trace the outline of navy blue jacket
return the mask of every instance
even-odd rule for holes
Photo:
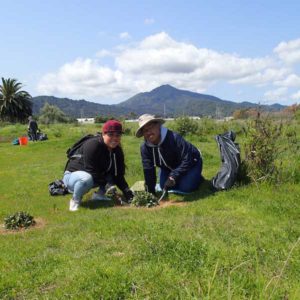
[[[156,146],[145,141],[141,146],[141,155],[144,172],[145,182],[149,192],[155,193],[156,177],[155,166],[171,171],[170,172],[169,176],[173,177],[177,183],[179,181],[181,176],[183,175],[196,164],[199,160],[202,161],[201,155],[198,149],[178,134],[172,131],[167,129],[166,134],[160,144]]]

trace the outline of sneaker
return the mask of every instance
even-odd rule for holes
[[[70,200],[69,209],[71,211],[77,211],[79,207],[79,203],[74,201],[73,199]]]

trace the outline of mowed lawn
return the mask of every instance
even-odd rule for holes
[[[202,137],[192,136],[186,137],[201,149],[204,159],[204,175],[206,180],[196,193],[184,197],[169,195],[170,200],[184,201],[184,205],[177,205],[160,208],[127,208],[107,206],[96,206],[89,201],[92,191],[84,198],[83,207],[77,212],[68,212],[70,195],[51,197],[48,191],[48,184],[55,179],[61,178],[66,160],[65,150],[82,135],[99,131],[99,126],[94,125],[86,126],[55,125],[41,129],[49,135],[49,140],[35,143],[29,142],[28,146],[13,146],[10,141],[24,132],[25,125],[0,127],[0,223],[4,224],[4,218],[18,211],[26,211],[35,217],[38,226],[24,231],[12,233],[1,229],[0,240],[0,299],[294,299],[300,299],[300,182],[288,182],[280,185],[254,184],[236,187],[226,192],[211,193],[208,182],[217,172],[221,163],[218,149],[212,133]],[[140,140],[134,137],[132,131],[121,138],[126,156],[127,178],[130,185],[143,178],[139,152]],[[299,164],[299,152],[285,158],[296,171]]]

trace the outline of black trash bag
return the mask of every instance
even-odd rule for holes
[[[68,190],[66,186],[65,186],[63,181],[59,179],[58,179],[53,182],[50,183],[48,187],[49,188],[49,192],[51,196],[62,195],[64,195],[68,193]]]
[[[222,164],[220,171],[217,174],[212,180],[212,185],[215,190],[226,190],[231,188],[234,184],[237,178],[241,161],[240,158],[240,151],[238,143],[234,143],[236,135],[232,130],[227,132],[216,136],[215,138],[218,144],[220,152]]]

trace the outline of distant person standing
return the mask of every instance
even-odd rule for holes
[[[28,128],[28,132],[30,137],[32,141],[36,141],[38,140],[37,136],[38,126],[37,122],[34,120],[32,116],[29,116],[28,121],[29,119]]]

